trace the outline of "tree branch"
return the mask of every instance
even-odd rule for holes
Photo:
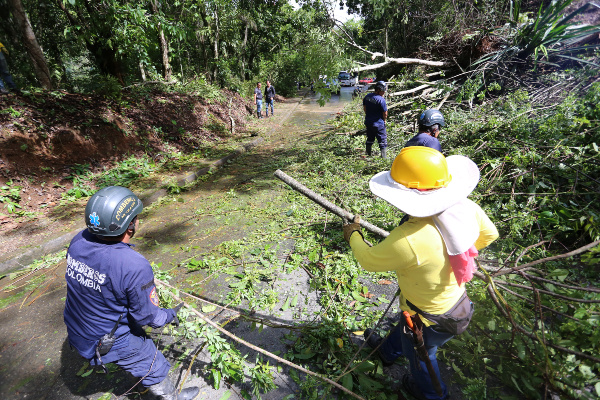
[[[506,270],[499,271],[491,275],[495,277],[513,273],[522,269],[530,267],[550,261],[559,259],[566,258],[582,253],[600,244],[600,239],[589,244],[567,253],[555,256],[545,258],[537,260]]]
[[[355,398],[361,400],[366,400],[366,399],[347,389],[343,386],[321,375],[306,369],[289,361],[277,356],[242,339],[233,334],[221,327],[210,319],[194,308],[184,303],[184,306],[206,323],[225,335],[237,342],[246,346],[257,352],[262,354],[290,367],[298,370],[306,374],[322,380]],[[172,297],[179,302],[183,300],[174,294],[169,292]],[[155,279],[156,284],[167,286],[162,282]]]
[[[357,49],[371,56],[372,60],[379,57],[383,57],[385,61],[382,63],[360,67],[353,70],[358,72],[363,71],[377,69],[390,64],[417,64],[441,67],[449,64],[441,61],[434,61],[411,58],[393,58],[385,56],[383,53],[370,51],[357,44],[354,40],[339,23],[336,22],[336,26],[347,38],[342,37],[339,33],[337,29],[333,29],[332,32],[348,45]]]

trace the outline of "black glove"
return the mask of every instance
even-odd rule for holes
[[[354,219],[352,223],[347,223],[343,225],[343,229],[344,239],[349,243],[352,233],[356,231],[364,238],[364,237],[361,230],[360,222],[360,218],[358,214],[354,216]]]
[[[172,309],[174,311],[175,315],[175,316],[171,322],[171,324],[177,327],[179,327],[179,320],[177,316],[177,314],[184,304],[185,303],[181,302]]]

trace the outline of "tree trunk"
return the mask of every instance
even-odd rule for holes
[[[95,59],[97,68],[104,74],[107,74],[117,78],[121,85],[125,86],[124,74],[123,76],[121,61],[116,58],[117,49],[112,49],[106,45],[107,41],[113,37],[112,32],[106,30],[102,31],[99,27],[93,27],[98,33],[91,38],[84,38],[85,45],[88,50]],[[57,0],[56,3],[63,12],[73,27],[80,26],[86,29],[92,29],[88,24],[85,18],[79,10],[76,10],[73,15],[66,9],[65,4],[61,0]],[[87,2],[83,3],[90,17],[96,13]]]
[[[17,22],[18,27],[23,38],[23,42],[34,67],[34,71],[39,82],[44,89],[52,90],[53,88],[47,63],[42,50],[38,43],[27,15],[23,7],[21,0],[9,0],[9,4],[13,15]]]
[[[248,40],[248,35],[249,27],[247,22],[246,24],[244,34],[244,38],[242,46],[241,55],[241,77],[242,81],[245,81],[245,68],[246,62],[245,64],[246,56],[246,48]]]
[[[217,82],[218,74],[219,49],[219,18],[218,11],[219,13],[218,6],[215,12],[215,27],[214,50],[214,63],[213,78],[213,82]]]
[[[168,82],[172,80],[172,69],[169,61],[169,57],[168,44],[165,37],[164,32],[160,23],[160,21],[158,24],[159,38],[162,56],[162,60],[164,75],[164,80]],[[154,15],[158,15],[158,11],[157,0],[152,0],[152,6]]]
[[[146,82],[146,76],[144,67],[142,61],[139,62],[139,67],[141,75],[142,81],[145,82]]]

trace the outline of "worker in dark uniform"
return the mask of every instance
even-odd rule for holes
[[[388,114],[386,101],[383,96],[385,92],[386,88],[385,82],[379,81],[374,84],[374,93],[367,94],[363,100],[363,107],[365,114],[365,124],[367,132],[366,150],[367,157],[372,155],[372,146],[376,138],[381,151],[381,157],[386,158],[387,139],[386,126],[386,121]]]
[[[438,138],[441,128],[445,126],[444,118],[441,112],[436,109],[429,109],[420,114],[418,121],[418,131],[419,133],[409,140],[404,147],[419,146],[429,147],[441,152],[442,152],[441,146]]]
[[[133,249],[130,241],[139,226],[138,214],[143,210],[143,205],[137,196],[127,188],[116,186],[100,189],[88,201],[85,211],[87,229],[80,232],[73,238],[68,249],[66,274],[67,292],[64,315],[70,345],[93,365],[102,365],[106,363],[114,363],[132,374],[158,398],[169,400],[190,400],[196,397],[199,391],[197,387],[186,388],[180,394],[168,375],[170,364],[142,329],[143,324],[157,329],[169,323],[178,324],[177,313],[183,303],[172,309],[160,308],[151,264],[140,254]]]

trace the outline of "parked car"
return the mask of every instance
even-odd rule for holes
[[[364,78],[359,80],[359,83],[362,84],[369,84],[374,82],[375,80],[375,78],[370,77],[368,78]]]
[[[358,82],[357,76],[351,76],[353,75],[346,71],[341,71],[338,76],[339,81],[341,86],[355,86]]]

